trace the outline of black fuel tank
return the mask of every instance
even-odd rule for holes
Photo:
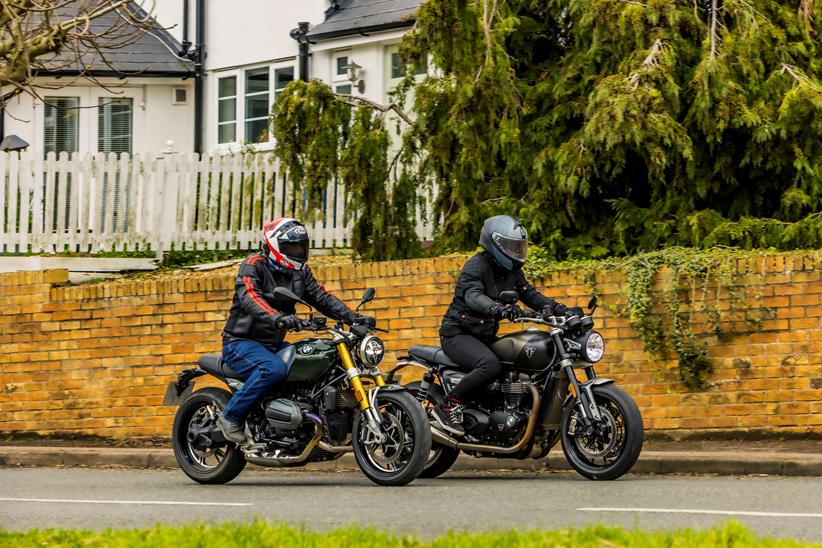
[[[537,330],[527,330],[510,334],[502,337],[496,342],[491,347],[495,354],[506,364],[512,364],[515,369],[525,371],[531,371],[542,370],[549,366],[555,352],[555,347],[552,337],[548,333]]]

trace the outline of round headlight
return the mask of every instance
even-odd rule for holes
[[[384,342],[376,336],[371,335],[364,338],[361,343],[359,349],[360,358],[369,366],[378,366],[383,360],[385,352]]]
[[[591,363],[595,363],[601,360],[604,354],[604,340],[600,333],[595,331],[591,331],[586,334],[583,344],[582,353],[585,360]]]

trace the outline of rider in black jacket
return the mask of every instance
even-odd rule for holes
[[[256,402],[285,380],[289,368],[276,354],[288,345],[283,339],[288,331],[299,327],[299,321],[295,315],[295,303],[289,300],[278,298],[273,291],[278,287],[286,288],[327,316],[349,324],[360,323],[373,324],[373,318],[357,314],[317,282],[307,264],[309,241],[305,226],[292,218],[281,218],[266,224],[263,229],[262,252],[246,259],[240,267],[235,282],[235,292],[228,319],[223,332],[223,360],[236,372],[247,377],[244,384],[231,398],[217,421],[227,440],[242,444],[245,440],[244,424],[246,417]]]
[[[435,407],[433,415],[442,428],[457,434],[464,434],[462,423],[463,404],[477,391],[498,377],[502,369],[502,363],[489,347],[495,340],[501,318],[515,319],[523,313],[517,305],[497,302],[501,292],[514,290],[525,305],[546,315],[564,315],[568,308],[537,291],[526,279],[521,269],[525,262],[527,247],[527,232],[520,222],[511,216],[499,215],[484,221],[479,243],[485,250],[473,256],[465,263],[457,282],[453,299],[445,314],[439,331],[443,349],[449,358],[470,371],[439,406]]]

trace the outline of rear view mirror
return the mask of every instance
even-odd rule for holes
[[[593,313],[595,309],[596,309],[598,305],[598,301],[597,296],[593,296],[590,300],[587,306],[587,307],[590,311],[590,313]]]
[[[357,307],[357,311],[365,304],[373,300],[376,294],[376,290],[372,287],[368,287],[365,291],[358,306]]]
[[[499,294],[498,300],[502,303],[507,304],[515,304],[518,300],[518,293],[515,291],[504,291]]]
[[[278,287],[273,290],[273,293],[277,296],[291,301],[300,303],[306,306],[313,311],[313,307],[307,303],[291,291],[283,287]]]

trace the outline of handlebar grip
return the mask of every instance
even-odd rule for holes
[[[281,320],[276,320],[275,325],[278,329],[281,329],[285,327],[285,323]]]

